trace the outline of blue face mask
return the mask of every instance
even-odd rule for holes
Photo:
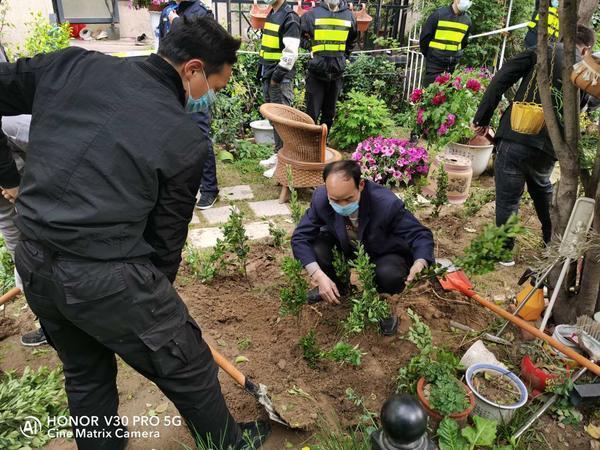
[[[558,8],[559,6],[559,0],[551,0],[551,6],[555,8]]]
[[[193,99],[191,92],[191,88],[189,80],[188,83],[188,97],[187,102],[185,110],[189,113],[208,112],[216,100],[216,94],[214,90],[210,86],[204,71],[203,70],[203,75],[208,89],[206,93],[198,99]]]
[[[263,0],[263,4],[264,3],[268,5],[273,5],[278,0]]]
[[[348,204],[344,206],[342,206],[332,201],[329,201],[329,202],[331,206],[337,214],[341,215],[346,217],[351,215],[357,211],[359,207],[359,201],[353,202]]]

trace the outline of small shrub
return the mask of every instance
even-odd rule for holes
[[[290,257],[285,257],[282,265],[282,269],[287,281],[285,286],[280,290],[280,298],[281,302],[280,311],[281,316],[290,315],[298,316],[304,303],[306,303],[306,299],[308,288],[308,283],[304,277],[302,264],[294,258]]]
[[[232,153],[236,160],[261,160],[266,159],[273,155],[273,145],[257,144],[247,140],[239,139],[235,141],[235,145]]]
[[[331,137],[334,143],[341,149],[348,149],[356,147],[360,142],[370,137],[389,134],[393,125],[391,113],[384,102],[376,97],[366,95],[362,92],[354,91],[349,94],[348,100],[339,104],[337,118],[331,133]]]
[[[431,215],[435,218],[439,217],[439,215],[442,206],[448,204],[447,188],[448,190],[448,175],[445,169],[443,164],[437,168],[436,181],[436,192],[435,197],[430,201],[434,208]]]
[[[525,230],[520,224],[517,215],[512,215],[504,226],[497,227],[492,224],[488,225],[482,233],[472,240],[469,246],[465,249],[463,257],[457,259],[457,265],[463,269],[470,275],[482,275],[493,271],[496,263],[500,261],[510,260],[512,257],[512,252],[506,245]]]
[[[352,307],[351,311],[344,324],[346,331],[353,333],[358,333],[362,332],[367,324],[377,324],[382,319],[389,317],[390,313],[390,308],[386,301],[381,299],[375,285],[375,265],[370,262],[370,258],[361,242],[357,245],[356,258],[349,264],[356,270],[361,286],[362,291],[360,292],[351,299]]]
[[[224,236],[224,240],[227,250],[233,254],[237,259],[239,269],[244,276],[247,276],[246,265],[247,267],[247,260],[250,249],[248,245],[248,237],[243,224],[244,214],[237,208],[231,206],[231,213],[229,218],[222,228]]]
[[[337,342],[333,348],[323,354],[322,357],[336,362],[342,363],[346,363],[351,365],[358,366],[361,364],[361,359],[364,354],[360,349],[358,345],[353,346],[345,342]]]
[[[248,349],[252,346],[252,342],[250,338],[243,338],[239,340],[237,344],[240,351],[244,351]]]
[[[29,33],[25,41],[23,49],[17,48],[16,53],[18,58],[25,57],[32,57],[39,54],[54,52],[69,47],[71,30],[69,22],[65,22],[59,25],[51,24],[39,11],[31,14],[31,20],[27,24]]]
[[[321,350],[318,345],[316,341],[316,334],[314,329],[311,329],[306,335],[301,338],[299,344],[301,348],[303,353],[303,357],[307,362],[308,366],[312,368],[316,368],[318,363],[321,358]]]
[[[479,189],[477,190],[472,190],[470,195],[464,203],[463,208],[462,215],[466,218],[471,217],[478,213],[481,209],[484,206],[495,199],[495,189]]]
[[[340,282],[341,286],[350,287],[350,265],[343,252],[337,248],[337,246],[333,248],[333,266],[337,277]]]
[[[4,240],[0,235],[0,286],[2,294],[14,286],[14,265],[13,258],[6,246]]]
[[[282,247],[284,243],[287,234],[285,230],[273,222],[269,220],[269,233],[272,239],[272,246],[278,248]]]

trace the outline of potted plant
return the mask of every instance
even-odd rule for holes
[[[170,0],[129,0],[129,8],[140,9],[147,9],[151,11],[161,12],[170,2]]]
[[[475,406],[475,400],[472,391],[458,379],[458,373],[462,366],[456,356],[449,351],[433,345],[431,331],[412,310],[408,309],[407,313],[413,322],[406,338],[416,346],[420,353],[412,358],[406,366],[400,369],[397,379],[397,391],[408,390],[416,394],[427,413],[434,421],[439,421],[448,416],[464,424]]]
[[[471,123],[483,95],[485,89],[489,84],[491,76],[487,69],[466,68],[451,74],[446,73],[438,76],[434,82],[425,89],[416,89],[411,93],[410,100],[413,105],[413,114],[416,124],[416,132],[425,138],[432,148],[436,150],[447,147],[447,153],[468,157],[472,162],[474,177],[478,177],[486,169],[493,147],[489,139],[481,141],[481,137],[476,137],[471,128]]]
[[[407,185],[413,181],[415,177],[427,174],[429,169],[428,154],[425,148],[411,144],[408,140],[388,138],[380,136],[366,139],[358,145],[356,150],[352,155],[352,159],[360,163],[364,175],[376,183],[392,187],[396,187],[403,183]]]

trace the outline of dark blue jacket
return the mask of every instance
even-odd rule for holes
[[[183,1],[178,5],[173,1],[168,4],[162,11],[159,26],[159,37],[162,38],[166,36],[170,29],[171,25],[169,22],[168,17],[169,13],[174,10],[180,17],[190,17],[197,16],[202,17],[208,15],[213,18],[213,12],[199,0],[193,1]],[[174,23],[179,19],[175,18]]]
[[[367,180],[361,195],[359,206],[359,223],[358,238],[363,244],[368,254],[372,258],[391,253],[397,253],[406,257],[411,265],[415,259],[424,259],[430,264],[434,262],[433,252],[434,244],[432,232],[418,221],[410,212],[405,209],[403,201],[388,189]],[[352,248],[346,231],[344,217],[335,213],[329,202],[326,190],[323,185],[314,192],[310,207],[295,230],[291,240],[292,249],[295,257],[300,260],[303,266],[316,261],[312,244],[323,228],[337,239],[339,245],[346,255],[352,255]]]

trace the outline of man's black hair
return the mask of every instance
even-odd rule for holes
[[[358,188],[361,180],[361,170],[360,166],[356,161],[350,160],[343,160],[330,163],[325,166],[323,173],[323,180],[326,181],[329,176],[336,173],[343,173],[345,180],[353,179],[357,188]]]
[[[579,45],[592,48],[594,46],[596,39],[594,31],[590,28],[582,24],[578,24],[576,34],[576,44]]]
[[[225,63],[232,65],[237,61],[237,51],[240,46],[241,41],[233,37],[215,20],[209,17],[193,17],[189,18],[185,16],[174,20],[173,25],[169,33],[160,40],[158,54],[176,65],[198,58],[205,63],[205,72],[207,76],[221,71]]]

